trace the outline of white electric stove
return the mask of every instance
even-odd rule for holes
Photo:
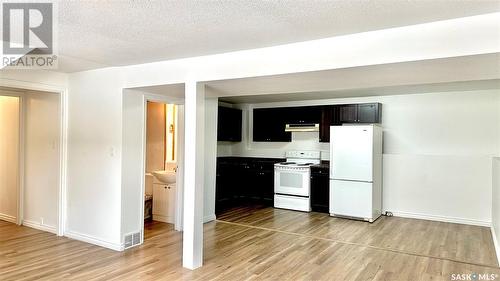
[[[288,151],[286,154],[286,162],[274,164],[274,188],[275,192],[274,197],[274,207],[279,208],[310,212],[310,166],[318,164],[321,162],[321,155],[320,151]]]

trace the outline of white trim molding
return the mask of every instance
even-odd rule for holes
[[[14,216],[7,215],[5,214],[1,214],[0,212],[0,220],[6,221],[9,222],[16,224],[17,224],[17,218]]]
[[[68,135],[68,93],[67,86],[17,80],[6,78],[0,78],[0,86],[5,87],[26,90],[51,92],[59,94],[60,98],[60,138],[60,153],[59,157],[60,161],[58,200],[57,212],[58,220],[56,230],[56,234],[63,237],[66,226],[67,214],[66,215],[67,203],[66,199],[67,185],[67,165]],[[20,168],[20,184],[18,198],[19,202],[18,207],[19,216],[16,223],[26,225],[24,219],[24,203],[22,199],[24,196],[24,161]],[[21,110],[24,118],[25,109],[24,106],[24,102],[21,102]],[[20,152],[21,159],[23,159],[24,150],[23,148]],[[24,137],[24,132],[19,140],[23,141]],[[21,126],[21,131],[24,131],[24,125]],[[51,227],[42,226],[46,229],[50,229]],[[31,221],[27,223],[33,225]]]
[[[55,234],[57,235],[57,229],[55,226],[51,226],[40,223],[35,221],[23,220],[22,225],[28,227],[43,231]]]
[[[211,215],[204,216],[203,222],[205,223],[209,222],[214,221],[216,220],[216,216],[215,214],[211,214]]]
[[[102,247],[117,251],[123,251],[124,249],[124,245],[103,240],[89,235],[67,230],[66,232],[65,230],[65,236],[72,239],[88,243]]]
[[[500,265],[500,248],[499,241],[497,239],[496,233],[494,228],[493,226],[489,229],[491,229],[491,232],[494,245],[496,253],[497,261],[497,265]]]
[[[395,217],[411,218],[418,219],[434,221],[454,223],[469,225],[481,226],[486,227],[491,227],[493,222],[489,221],[485,221],[472,219],[460,218],[446,216],[442,216],[425,214],[405,212],[395,211],[387,211],[392,212]]]

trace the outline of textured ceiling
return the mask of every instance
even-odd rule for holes
[[[378,1],[327,1],[269,0],[265,1],[231,0],[221,1],[195,0],[160,1],[128,0],[126,1],[60,1],[58,6],[59,22],[58,38],[60,57],[60,70],[70,72],[109,66],[126,65],[263,47],[381,29],[488,13],[500,11],[500,1],[427,1],[382,0]]]

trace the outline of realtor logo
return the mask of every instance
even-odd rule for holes
[[[55,29],[54,22],[54,3],[30,3],[4,2],[2,5],[3,26],[2,35],[3,46],[2,61],[2,67],[17,68],[54,68],[56,60],[54,44],[54,33]]]
[[[4,54],[25,54],[31,51],[31,54],[52,54],[53,48],[53,27],[52,23],[53,13],[53,3],[3,3],[3,34],[4,42],[3,50]]]

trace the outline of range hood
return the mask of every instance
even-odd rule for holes
[[[319,124],[311,123],[303,123],[299,124],[286,124],[285,131],[286,132],[315,132],[319,131]]]

